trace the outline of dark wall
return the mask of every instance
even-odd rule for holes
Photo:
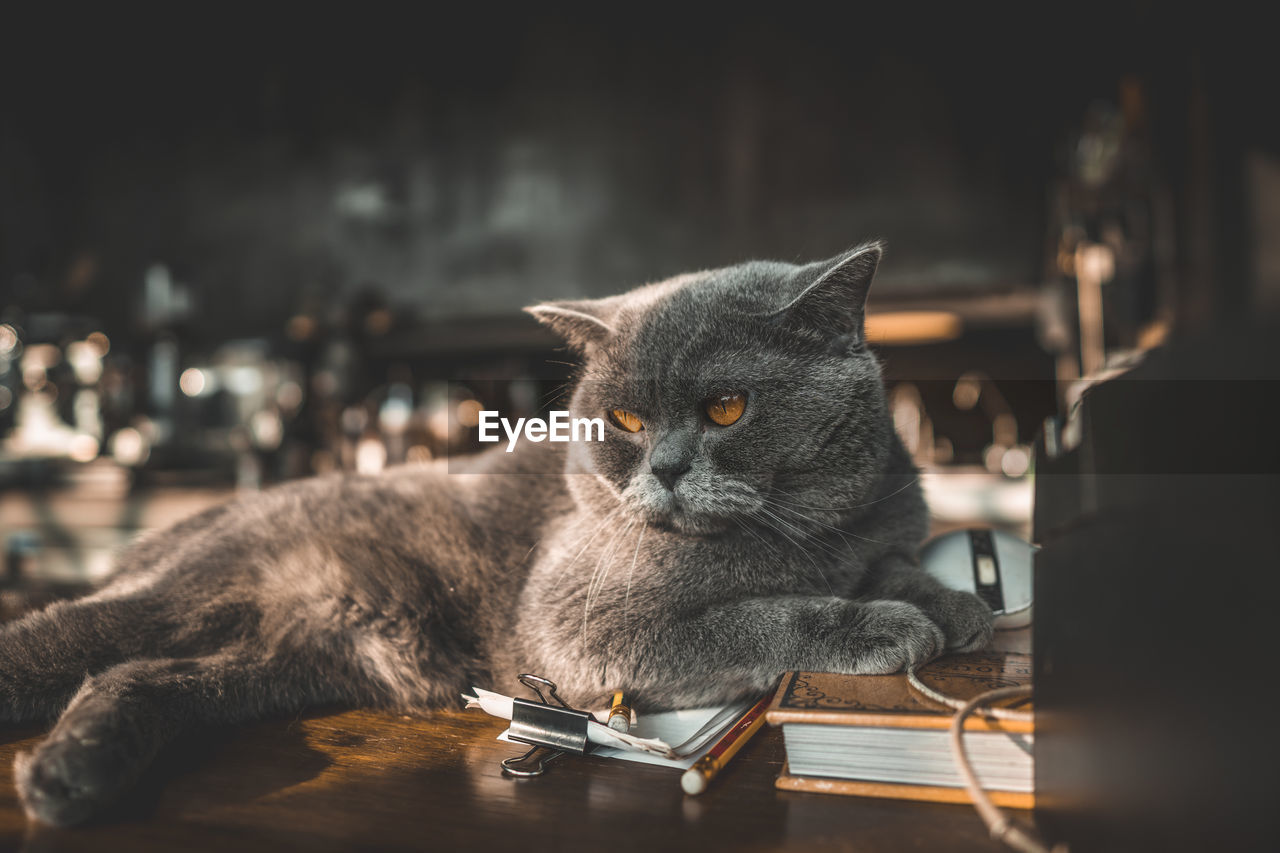
[[[1218,32],[1201,18],[1140,3],[1090,2],[1058,7],[856,9],[857,14],[700,12],[681,7],[634,10],[629,17],[510,10],[404,16],[371,7],[331,17],[221,9],[125,19],[115,11],[7,18],[0,53],[0,284],[22,303],[93,312],[116,326],[136,315],[146,267],[163,262],[191,289],[201,318],[222,337],[277,331],[286,317],[373,289],[431,319],[510,314],[533,299],[603,294],[682,271],[764,256],[795,259],[827,256],[871,235],[888,239],[892,251],[877,283],[880,297],[996,290],[1039,283],[1054,252],[1048,189],[1076,155],[1070,143],[1092,100],[1116,100],[1119,80],[1132,75],[1147,92],[1156,163],[1179,210],[1177,276],[1210,303],[1246,289],[1248,244],[1263,242],[1236,213],[1248,207],[1241,141],[1273,137],[1277,120],[1256,99],[1267,69],[1263,30]]]
[[[611,28],[588,18],[456,18],[420,25],[369,14],[327,21],[151,20],[145,28],[120,27],[120,22],[65,21],[40,48],[18,45],[0,104],[0,281],[48,302],[122,320],[136,312],[146,267],[162,261],[190,288],[205,325],[241,335],[278,329],[288,315],[372,287],[430,317],[506,314],[536,298],[604,294],[667,275],[758,256],[804,259],[828,255],[870,236],[887,237],[892,251],[878,284],[881,294],[1000,289],[1037,282],[1044,251],[1044,185],[1053,168],[1053,143],[1093,94],[1108,95],[1117,48],[1085,68],[1063,66],[1064,48],[1048,49],[1035,38],[954,37],[945,21],[913,33],[917,12],[864,17],[857,27],[804,20],[725,19],[649,21]]]

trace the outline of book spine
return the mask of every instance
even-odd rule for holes
[[[775,726],[795,723],[882,728],[899,728],[947,730],[950,726],[953,714],[873,713],[780,709],[775,708],[767,712],[766,719],[769,724]],[[966,721],[965,730],[977,732],[998,732],[1010,734],[1032,734],[1034,729],[1033,723],[1021,721],[989,720],[974,716]]]

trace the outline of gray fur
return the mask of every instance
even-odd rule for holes
[[[808,267],[759,262],[685,276],[605,300],[549,304],[529,309],[584,354],[584,369],[569,406],[575,417],[599,417],[616,406],[642,417],[647,428],[633,435],[610,425],[604,442],[520,444],[447,465],[399,467],[376,477],[341,475],[294,482],[218,507],[142,540],[120,555],[114,582],[90,597],[54,605],[0,629],[0,722],[59,717],[48,739],[16,764],[20,795],[30,816],[62,826],[86,820],[128,788],[164,744],[185,730],[329,703],[418,710],[450,704],[472,683],[512,693],[518,672],[535,672],[556,680],[570,703],[595,706],[615,687],[631,690],[641,710],[717,703],[765,690],[784,669],[886,674],[926,660],[944,650],[980,648],[990,638],[990,613],[975,597],[945,590],[918,570],[914,553],[927,528],[927,514],[912,462],[893,431],[876,360],[862,345],[862,311],[881,248],[875,243]],[[711,393],[748,392],[747,410],[735,425],[719,428],[702,416],[701,401]],[[686,470],[669,490],[650,471],[654,464]]]

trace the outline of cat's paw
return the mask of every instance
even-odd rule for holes
[[[939,627],[918,607],[902,601],[869,601],[860,604],[849,630],[846,647],[852,658],[844,669],[852,674],[887,674],[901,671],[924,664],[942,652],[945,646],[945,638]]]
[[[929,605],[928,614],[940,627],[946,639],[946,652],[969,652],[984,648],[993,637],[993,614],[987,604],[971,593],[954,590],[949,590]]]
[[[132,763],[116,743],[56,733],[30,753],[19,753],[15,760],[15,780],[23,807],[29,818],[53,825],[65,827],[83,823],[117,798],[133,781]]]

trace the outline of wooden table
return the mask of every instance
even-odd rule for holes
[[[703,797],[684,797],[675,770],[599,758],[561,757],[540,779],[516,780],[502,776],[498,762],[517,750],[495,739],[504,725],[476,711],[456,710],[415,718],[361,711],[319,713],[263,722],[189,739],[171,748],[108,820],[67,831],[29,824],[21,811],[11,777],[14,753],[31,748],[43,734],[34,727],[0,730],[0,850],[227,850],[243,853],[258,850],[452,849],[460,851],[522,850],[733,850],[997,851],[971,807],[912,803],[777,791],[772,785],[785,756],[779,730],[766,729],[749,743]]]
[[[772,786],[785,757],[779,730],[766,729],[750,742],[701,798],[684,797],[676,770],[596,758],[561,758],[539,779],[517,780],[502,776],[498,762],[519,750],[495,739],[505,725],[479,712],[456,710],[416,719],[364,711],[315,713],[216,732],[173,746],[107,820],[72,831],[29,825],[18,804],[12,778],[13,755],[39,742],[43,728],[0,729],[0,851],[139,850],[388,850],[452,848],[460,853],[500,850],[662,851],[687,849],[718,850],[998,851],[971,807],[909,803],[778,791]],[[42,511],[31,494],[0,494],[0,512],[13,529],[35,528],[45,516],[61,518],[73,532],[98,531],[104,543],[119,540],[122,517],[132,519],[126,530],[162,525],[226,496],[215,492],[166,490],[130,498],[131,504],[78,492],[50,494]],[[0,622],[70,591],[0,591]],[[85,566],[73,566],[75,578],[86,580]]]

